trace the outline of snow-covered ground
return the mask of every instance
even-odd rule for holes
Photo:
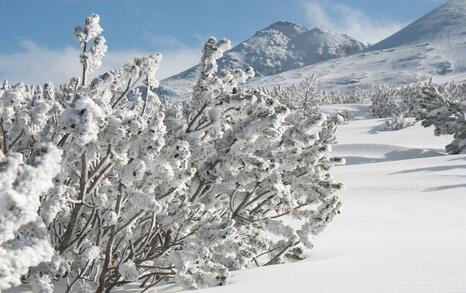
[[[315,240],[316,247],[304,261],[291,264],[279,265],[235,272],[228,286],[208,289],[199,292],[298,292],[405,293],[466,293],[466,155],[445,156],[442,147],[449,142],[449,137],[435,137],[431,129],[425,129],[418,125],[399,131],[382,131],[383,120],[360,117],[340,127],[337,133],[339,143],[334,149],[340,155],[360,158],[347,165],[335,168],[333,172],[336,178],[345,184],[345,189],[341,194],[343,205],[342,212],[322,235]],[[360,114],[366,106],[358,105],[343,106],[327,106],[324,110],[329,112],[333,109],[348,109]],[[167,285],[153,292],[173,292],[177,289]],[[431,157],[418,157],[431,153]]]

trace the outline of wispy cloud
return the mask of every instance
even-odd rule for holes
[[[406,24],[396,21],[377,18],[377,19],[369,17],[361,11],[341,3],[333,1],[310,1],[305,3],[305,7],[308,19],[311,25],[337,32],[347,34],[363,42],[375,43],[387,37],[402,28]]]
[[[0,54],[0,80],[8,79],[13,83],[21,81],[34,84],[40,84],[49,81],[58,84],[68,80],[74,76],[78,76],[80,72],[79,56],[80,52],[79,48],[73,47],[67,47],[59,50],[47,48],[30,41],[22,41],[20,52],[5,54]],[[165,50],[161,50],[164,58],[157,75],[159,80],[180,72],[196,64],[199,60],[201,54],[200,49],[184,47]],[[94,75],[113,69],[117,68],[130,61],[136,56],[148,55],[155,52],[146,51],[142,50],[132,49],[128,50],[111,51],[103,58],[103,66]]]

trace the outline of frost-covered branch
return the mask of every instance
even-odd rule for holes
[[[96,14],[93,14],[85,19],[85,25],[82,27],[78,25],[75,29],[75,36],[78,41],[83,49],[82,53],[80,56],[80,61],[83,67],[82,72],[82,77],[81,84],[82,86],[86,85],[88,73],[91,73],[95,70],[100,67],[102,63],[102,59],[107,51],[106,39],[101,35],[103,31],[102,27],[100,25],[100,16]],[[89,50],[89,42],[93,40],[92,46]]]

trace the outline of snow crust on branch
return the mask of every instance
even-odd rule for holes
[[[0,290],[20,284],[20,276],[28,272],[29,267],[34,266],[46,261],[50,261],[53,255],[53,248],[49,243],[45,227],[38,218],[38,210],[40,206],[40,196],[53,186],[52,179],[60,172],[61,151],[52,146],[46,146],[37,151],[37,153],[30,157],[29,162],[25,162],[21,154],[13,153],[2,158],[0,162],[0,260]],[[28,225],[26,232],[21,229]]]

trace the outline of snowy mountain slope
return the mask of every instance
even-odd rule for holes
[[[248,66],[253,66],[258,76],[266,76],[276,74],[288,70],[310,64],[313,64],[327,60],[350,55],[360,52],[365,49],[365,45],[357,41],[346,35],[334,33],[316,28],[309,30],[307,28],[288,22],[277,22],[267,28],[256,33],[253,37],[231,49],[220,61],[220,68],[234,68]]]
[[[404,29],[361,53],[354,55],[307,66],[271,76],[260,78],[251,82],[250,86],[259,86],[270,87],[278,84],[287,85],[298,82],[314,73],[318,76],[321,86],[325,88],[340,88],[367,87],[377,84],[404,84],[426,80],[432,77],[436,81],[466,81],[466,0],[451,0],[408,26]]]
[[[387,49],[404,45],[424,43],[442,43],[446,42],[451,45],[456,43],[459,44],[464,43],[466,27],[466,0],[450,0],[450,1],[424,16],[393,35],[369,48],[369,50],[378,50]]]
[[[253,37],[239,44],[226,53],[219,61],[219,69],[232,68],[243,68],[249,66],[254,68],[257,76],[268,76],[303,66],[354,54],[364,50],[366,45],[346,35],[334,33],[316,28],[311,29],[289,22],[279,21],[268,27],[255,33]],[[196,66],[161,82],[161,91],[167,95],[180,94],[190,91],[196,77]]]

